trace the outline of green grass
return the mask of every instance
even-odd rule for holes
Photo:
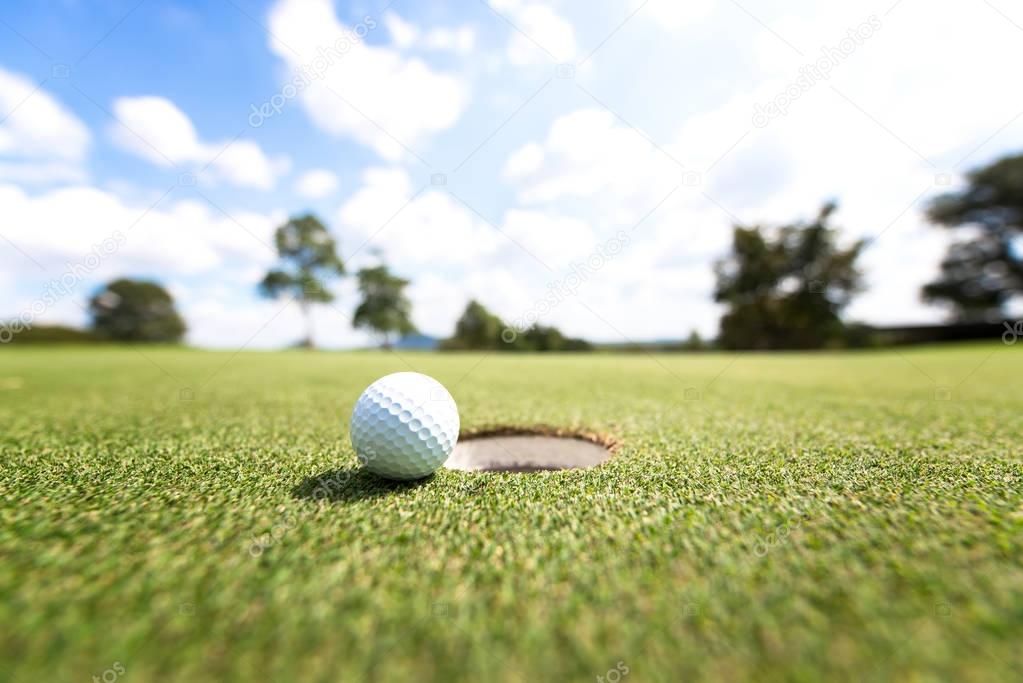
[[[846,354],[513,356],[388,354],[218,353],[165,349],[0,349],[0,681],[88,681],[120,662],[124,681],[426,681],[592,681],[622,663],[630,670],[624,681],[756,680],[1017,680],[1023,668],[1023,352],[994,344]],[[612,460],[592,470],[525,474],[441,473],[418,485],[385,484],[359,470],[347,437],[347,417],[360,391],[376,377],[410,367],[437,377],[453,391],[465,428],[541,423],[609,432],[625,444]],[[328,500],[313,500],[308,492],[324,480],[335,483]]]

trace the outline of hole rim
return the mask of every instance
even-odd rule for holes
[[[546,424],[527,425],[505,424],[497,424],[468,429],[459,434],[456,446],[460,443],[491,438],[510,437],[543,437],[580,440],[603,448],[609,453],[605,459],[593,465],[580,467],[541,467],[524,469],[500,468],[464,470],[450,470],[474,474],[529,474],[563,472],[594,470],[606,464],[621,450],[623,443],[621,439],[608,433],[580,427],[563,427]]]

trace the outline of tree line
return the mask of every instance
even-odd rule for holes
[[[812,220],[774,226],[734,226],[729,254],[715,264],[715,300],[725,306],[716,341],[708,345],[695,333],[676,347],[698,350],[711,346],[727,349],[806,349],[859,345],[864,327],[847,324],[840,314],[864,288],[862,272],[856,263],[869,244],[864,239],[843,247],[831,222],[838,205],[827,202]],[[964,189],[939,196],[928,205],[926,215],[932,223],[962,235],[950,247],[941,264],[939,277],[922,288],[922,299],[948,306],[953,322],[990,322],[1000,320],[1011,302],[1023,294],[1023,155],[1016,155],[970,172]],[[312,306],[334,303],[335,295],[326,285],[348,275],[334,238],[319,219],[309,214],[293,217],[275,231],[274,241],[279,260],[258,285],[259,294],[274,299],[288,297],[299,304],[307,328],[299,346],[313,347]],[[137,342],[179,342],[187,330],[170,293],[154,282],[122,278],[109,283],[89,301],[93,338]],[[471,300],[456,323],[453,335],[439,345],[444,350],[540,351],[582,351],[594,348],[585,340],[568,337],[554,327],[535,324],[526,329],[511,328],[477,301]],[[411,282],[393,273],[382,263],[360,269],[356,275],[360,299],[351,321],[354,328],[367,330],[382,347],[389,348],[397,339],[417,331],[411,319],[412,305],[405,291]],[[54,340],[81,341],[81,332],[49,334]]]
[[[296,346],[310,348],[314,346],[312,307],[319,304],[330,304],[336,299],[328,284],[348,274],[338,250],[336,241],[322,222],[311,214],[293,217],[275,230],[274,241],[279,263],[268,271],[256,288],[262,296],[272,299],[288,298],[298,303],[305,322],[305,335]],[[89,308],[92,318],[92,330],[98,338],[131,342],[180,342],[186,331],[185,323],[175,309],[171,294],[157,283],[122,278],[108,284],[91,299]],[[388,348],[395,338],[416,331],[411,319],[411,303],[405,293],[409,281],[391,273],[385,264],[360,269],[356,274],[361,299],[352,316],[353,328],[368,330],[382,347]]]
[[[863,342],[864,326],[847,325],[839,315],[863,288],[862,274],[855,262],[870,244],[861,240],[843,249],[837,245],[837,232],[829,223],[836,206],[827,203],[813,221],[775,227],[734,227],[731,254],[716,264],[715,300],[728,306],[720,322],[718,346],[728,349],[792,349],[858,345]],[[927,206],[926,215],[935,226],[956,231],[959,238],[951,245],[941,263],[939,276],[921,289],[922,300],[947,306],[951,321],[961,323],[1000,322],[1010,301],[1023,295],[1023,155],[1015,155],[968,173],[966,188],[939,196]]]

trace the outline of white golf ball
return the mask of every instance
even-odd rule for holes
[[[441,466],[452,452],[458,437],[460,423],[456,404],[444,386],[429,376],[413,372],[400,372],[385,376],[371,384],[361,395],[353,410],[350,425],[351,442],[360,460],[370,471],[382,477],[401,480],[418,479],[429,475]]]

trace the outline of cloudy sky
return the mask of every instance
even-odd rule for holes
[[[254,286],[273,260],[271,231],[290,214],[313,210],[330,226],[352,270],[381,258],[411,280],[415,322],[426,334],[447,335],[470,296],[512,321],[528,315],[551,289],[560,293],[541,319],[593,340],[679,338],[693,329],[712,336],[720,311],[711,301],[712,265],[729,244],[732,223],[773,223],[811,216],[824,200],[838,199],[844,238],[875,238],[863,260],[869,288],[848,311],[848,317],[877,324],[939,321],[943,312],[920,303],[918,288],[934,274],[949,236],[921,218],[928,198],[961,185],[964,171],[1023,148],[1023,93],[1018,86],[1018,65],[1023,63],[1023,8],[1008,0],[894,0],[830,3],[795,0],[483,0],[342,2],[329,0],[155,0],[3,2],[0,25],[0,319],[35,308],[39,322],[85,324],[84,303],[99,284],[115,276],[146,276],[164,282],[177,298],[195,344],[219,347],[276,347],[301,336],[298,306],[259,299]],[[347,322],[355,303],[354,284],[337,284],[338,301],[315,315],[319,342],[336,348],[367,343]],[[73,283],[68,294],[41,300],[60,279]]]

